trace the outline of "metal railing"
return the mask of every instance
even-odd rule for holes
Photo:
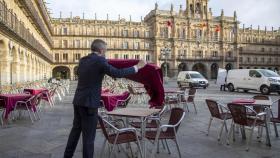
[[[221,61],[223,60],[223,56],[192,56],[182,55],[178,55],[176,59],[179,60],[194,61],[198,60],[209,61]]]
[[[33,49],[37,51],[37,53],[41,55],[50,61],[53,61],[53,57],[52,56],[40,43],[33,35],[34,34],[30,33],[29,29],[25,27],[23,22],[19,20],[15,14],[10,10],[7,7],[3,2],[0,2],[0,26],[2,31],[7,30],[9,34],[12,34],[17,37],[15,38],[24,41],[24,44],[26,44]]]

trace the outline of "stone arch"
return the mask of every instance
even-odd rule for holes
[[[161,64],[161,69],[163,73],[163,76],[168,76],[170,73],[170,64],[165,62]]]
[[[74,80],[78,80],[78,76],[77,72],[78,70],[78,66],[75,66],[74,69]]]
[[[197,71],[201,73],[206,79],[207,77],[207,69],[205,65],[201,63],[198,63],[194,64],[194,66],[192,68],[193,71]]]
[[[218,72],[219,66],[217,63],[213,63],[211,66],[211,79],[217,79]]]
[[[65,66],[57,66],[53,68],[52,72],[52,76],[56,78],[63,79],[70,79],[70,68]]]
[[[230,70],[233,69],[233,65],[231,63],[227,63],[229,64],[226,64],[225,68],[226,70]]]
[[[8,51],[7,50],[7,45],[5,41],[4,40],[0,40],[0,56],[6,56]]]
[[[178,67],[178,72],[183,71],[188,71],[188,67],[186,63],[184,62],[183,62],[179,64]]]

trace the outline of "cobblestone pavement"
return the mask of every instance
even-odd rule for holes
[[[264,137],[262,142],[258,142],[255,135],[253,137],[249,152],[245,151],[246,142],[240,138],[240,134],[236,134],[236,141],[227,146],[225,142],[225,136],[224,134],[220,143],[217,140],[218,131],[221,125],[219,121],[213,121],[209,136],[206,136],[206,132],[210,114],[206,106],[205,101],[206,98],[212,98],[220,100],[225,103],[235,98],[247,98],[253,96],[255,93],[242,93],[236,92],[232,93],[228,92],[220,92],[218,88],[212,84],[207,90],[199,89],[195,100],[198,110],[198,114],[194,114],[192,106],[190,106],[190,112],[186,114],[186,116],[182,123],[178,133],[182,156],[184,158],[188,157],[205,158],[220,158],[224,157],[231,158],[279,158],[280,152],[280,138],[276,138],[272,127],[271,129],[271,138],[272,146],[271,148],[266,146]],[[71,103],[73,98],[74,91],[76,86],[76,82],[71,82],[71,93],[64,97],[62,102],[56,101],[56,106],[52,109],[46,104],[41,113],[41,120],[37,121],[32,125],[27,116],[15,121],[4,127],[0,127],[0,158],[62,158],[66,143],[72,123],[73,115],[73,108]],[[161,146],[160,153],[155,156],[161,158],[178,157],[174,142],[170,141],[169,144],[171,152],[170,156]],[[104,138],[101,132],[97,132],[95,148],[95,157],[100,157],[99,154]],[[81,148],[82,150],[81,143],[79,143],[74,158],[82,158]],[[168,87],[175,87],[175,82],[169,82]],[[117,153],[117,157],[126,157],[126,155],[122,153]],[[271,94],[272,99],[279,98],[279,95]],[[153,146],[149,143],[146,144],[149,151]],[[147,105],[128,105],[134,107]]]

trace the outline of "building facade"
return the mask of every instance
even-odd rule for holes
[[[0,0],[0,63],[0,71],[1,85],[6,84],[44,79],[52,76],[64,78],[77,79],[76,72],[78,63],[80,58],[90,53],[90,44],[95,39],[102,39],[107,42],[108,49],[107,58],[118,59],[139,59],[154,63],[161,67],[165,75],[172,77],[177,75],[179,71],[186,70],[194,70],[199,71],[206,77],[210,79],[216,79],[218,68],[264,68],[279,71],[280,67],[280,29],[266,29],[264,30],[241,27],[235,12],[230,16],[225,16],[222,9],[220,16],[214,16],[208,5],[209,0],[186,0],[186,8],[180,7],[179,11],[175,11],[172,4],[169,10],[160,10],[157,4],[139,23],[124,19],[119,16],[118,20],[109,20],[109,16],[104,20],[98,20],[96,16],[92,19],[86,19],[78,17],[61,18],[51,18],[47,10],[43,0]]]

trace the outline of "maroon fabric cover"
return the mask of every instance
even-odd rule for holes
[[[37,89],[27,88],[29,89],[24,89],[24,92],[28,92],[33,95],[35,95],[45,91],[48,91],[48,89],[40,88],[42,89]]]
[[[233,103],[240,104],[238,103],[242,104],[240,103],[246,103],[251,104],[249,103],[253,103],[256,101],[253,99],[236,99],[231,102]]]
[[[9,114],[14,108],[17,101],[22,101],[30,98],[31,96],[32,95],[21,93],[17,94],[2,94],[0,95],[0,99],[3,99],[5,102],[5,106],[4,104],[5,108],[5,119],[7,119]]]
[[[163,105],[164,97],[163,79],[162,70],[157,66],[153,64],[147,64],[146,66],[140,69],[139,70],[137,74],[131,75],[126,77],[126,78],[136,82],[142,83],[147,92],[151,99],[149,101],[150,108],[155,107],[160,107]],[[113,60],[108,60],[109,64],[117,68],[127,68],[135,65],[138,64],[139,60],[119,60],[111,59]]]
[[[118,106],[117,104],[119,100],[125,100],[129,97],[130,93],[126,91],[127,92],[125,92],[121,94],[114,94],[109,92],[105,92],[101,94],[101,99],[103,100],[104,106],[107,110],[107,111],[111,111],[117,106]]]

